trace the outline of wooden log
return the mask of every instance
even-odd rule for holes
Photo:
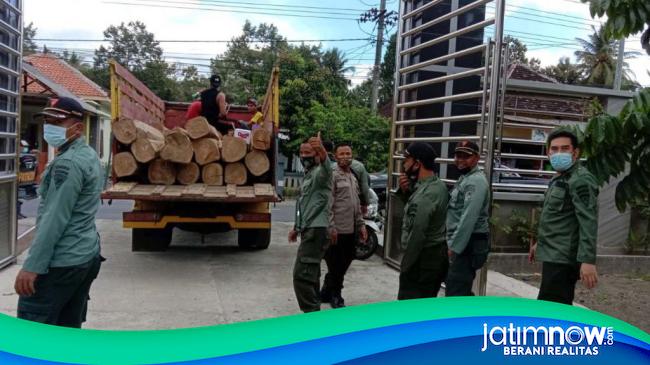
[[[240,162],[236,162],[234,163],[228,163],[225,168],[224,179],[226,184],[241,185],[245,185],[247,180],[247,171],[245,166]]]
[[[206,165],[202,169],[202,179],[205,184],[210,185],[215,185],[219,186],[223,185],[223,177],[224,179],[223,169],[222,165],[218,163],[211,163]]]
[[[200,171],[199,165],[193,162],[191,162],[188,164],[181,165],[178,171],[177,175],[177,179],[180,183],[184,185],[188,185],[196,183],[199,179],[201,174],[201,169]]]
[[[176,167],[172,162],[161,159],[155,159],[149,164],[148,173],[148,178],[151,184],[156,184],[171,185],[175,183],[176,179]]]
[[[202,138],[192,142],[194,151],[195,160],[198,164],[202,166],[212,162],[217,161],[221,158],[221,154],[219,140],[212,138]]]
[[[120,152],[113,156],[113,168],[117,177],[122,177],[134,175],[138,168],[138,165],[136,160],[133,155],[129,152]]]
[[[165,138],[162,132],[157,129],[139,121],[134,121],[137,129],[137,137],[131,146],[131,150],[136,160],[142,163],[146,163],[151,161],[158,156],[159,152],[165,147]]]
[[[160,152],[160,157],[165,160],[185,164],[191,162],[194,153],[191,141],[186,131],[180,128],[176,128],[166,134],[165,141],[165,145]]]
[[[137,130],[133,120],[125,118],[121,118],[112,123],[111,127],[113,134],[118,141],[124,144],[130,144],[134,142],[137,137]]]
[[[188,120],[185,125],[185,129],[190,137],[190,138],[195,139],[206,137],[221,139],[220,133],[211,125],[209,123],[206,118],[200,116],[195,118]]]
[[[254,149],[246,155],[245,160],[245,164],[248,169],[252,175],[256,176],[260,176],[269,171],[270,169],[270,162],[266,152]]]
[[[247,145],[245,141],[239,138],[232,136],[224,136],[222,143],[222,150],[221,157],[223,161],[230,163],[239,161],[245,157],[247,152]]]
[[[263,128],[258,128],[253,130],[251,138],[251,144],[254,149],[266,151],[271,148],[271,132]]]

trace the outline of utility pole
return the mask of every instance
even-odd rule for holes
[[[372,112],[375,113],[377,112],[378,95],[379,79],[379,74],[382,54],[383,42],[383,36],[385,24],[385,16],[386,0],[381,0],[380,4],[377,35],[375,61],[372,78],[371,108]]]
[[[622,69],[623,67],[624,55],[625,39],[620,39],[618,43],[618,52],[614,84],[613,86],[614,90],[620,90],[622,82]]]

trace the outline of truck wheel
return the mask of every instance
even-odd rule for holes
[[[238,232],[238,244],[241,249],[258,250],[266,249],[270,246],[271,233],[271,229],[239,229]]]
[[[132,229],[132,252],[144,252],[165,251],[170,245],[172,237],[173,227],[168,226],[168,227],[161,229],[140,229],[136,228]]]

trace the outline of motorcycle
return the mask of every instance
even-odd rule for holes
[[[370,201],[368,206],[367,213],[364,217],[365,226],[368,234],[367,242],[363,242],[359,239],[356,244],[355,249],[355,258],[358,260],[365,260],[372,256],[376,251],[379,245],[378,234],[382,232],[384,221],[383,216],[380,214],[378,197],[372,189],[369,191],[370,197]]]

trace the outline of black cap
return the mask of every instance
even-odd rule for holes
[[[468,140],[463,140],[465,141],[461,141],[456,145],[455,152],[456,153],[465,153],[471,155],[478,155],[480,154],[478,145],[477,144],[473,142]]]
[[[76,118],[81,120],[83,117],[85,112],[83,106],[76,100],[72,98],[66,97],[62,97],[57,99],[50,99],[50,106],[45,108],[44,108],[42,112],[36,114],[36,116],[41,116],[49,118],[58,119]]]
[[[435,166],[435,159],[438,157],[437,154],[431,145],[423,142],[414,142],[409,145],[404,153],[406,157],[411,157],[415,159],[420,161],[426,169],[433,170]]]
[[[218,75],[212,75],[209,80],[210,84],[217,87],[221,85],[221,77]]]

